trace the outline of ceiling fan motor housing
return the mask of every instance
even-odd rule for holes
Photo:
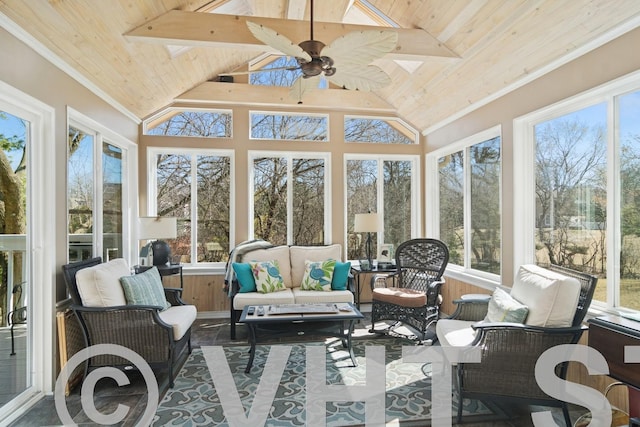
[[[324,72],[326,76],[331,76],[335,74],[336,70],[333,66],[333,60],[329,57],[320,55],[320,53],[325,46],[325,44],[316,40],[308,40],[300,43],[299,46],[312,57],[312,61],[307,61],[302,58],[297,58],[298,64],[300,65],[304,78],[313,77],[321,74]]]

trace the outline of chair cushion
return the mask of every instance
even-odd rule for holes
[[[264,294],[256,292],[248,293],[239,293],[234,296],[233,301],[233,308],[236,310],[242,310],[247,305],[258,305],[281,304],[292,304],[296,302],[293,293],[291,289],[286,289],[282,291]]]
[[[257,291],[261,293],[268,293],[281,291],[286,289],[279,269],[278,261],[268,261],[250,262],[251,269],[253,273],[254,278]]]
[[[163,311],[159,312],[160,319],[166,323],[172,326],[173,332],[174,340],[180,340],[189,329],[195,320],[197,315],[197,308],[193,305],[180,305],[178,306],[172,306]]]
[[[469,346],[474,340],[476,336],[476,331],[471,326],[478,322],[449,319],[440,319],[436,324],[436,332],[438,340],[441,346],[451,346],[460,347]]]
[[[240,287],[239,292],[242,293],[249,292],[253,292],[257,291],[255,281],[251,267],[249,263],[232,263],[232,267],[234,271]]]
[[[292,290],[296,303],[345,303],[349,302],[353,303],[354,300],[353,293],[347,290],[337,290],[329,292],[324,291],[304,290],[297,288],[293,288]]]
[[[257,250],[244,254],[241,261],[243,262],[264,261],[277,261],[280,274],[286,287],[291,288],[292,287],[291,274],[291,265],[289,255],[290,255],[288,246],[279,246],[270,248]]]
[[[119,279],[128,305],[143,305],[160,307],[163,310],[168,308],[172,305],[166,299],[162,282],[158,269],[155,266],[139,274],[123,276]]]
[[[426,305],[427,301],[427,297],[424,292],[405,288],[377,288],[373,290],[372,297],[373,301],[380,301],[406,307],[420,307]]]
[[[529,308],[529,313],[525,323],[533,326],[556,327],[564,327],[571,326],[577,307],[581,287],[578,280],[543,268],[536,265],[528,264],[520,267],[515,278],[510,294],[515,299]]]
[[[121,277],[132,274],[128,265],[125,259],[120,258],[104,263],[79,270],[76,274],[76,279],[78,291],[84,306],[89,307],[105,307],[126,305],[127,304],[123,290],[120,281]]]
[[[336,263],[335,259],[329,259],[322,261],[315,261],[305,260],[305,272],[302,281],[300,285],[300,289],[305,290],[330,291],[332,290],[332,280]]]
[[[341,263],[343,262],[336,262],[332,279],[331,288],[334,290],[347,290],[348,279],[351,268],[351,263],[349,262]]]
[[[314,261],[323,261],[329,259],[342,260],[342,248],[340,244],[333,244],[335,245],[321,246],[290,246],[291,280],[292,284],[291,287],[300,287],[304,276],[305,268],[305,260]]]
[[[527,317],[529,311],[528,307],[518,302],[506,292],[500,288],[496,288],[488,304],[488,311],[484,320],[488,322],[508,322],[523,323]]]

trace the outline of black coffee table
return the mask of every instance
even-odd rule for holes
[[[268,333],[272,336],[297,336],[311,332],[342,339],[342,343],[349,353],[353,366],[357,366],[357,362],[353,352],[351,339],[355,322],[365,317],[352,303],[336,303],[337,310],[328,309],[322,312],[304,312],[307,307],[303,304],[294,304],[290,305],[282,304],[270,306],[271,305],[263,305],[265,313],[262,317],[257,314],[259,306],[245,306],[238,322],[247,324],[249,332],[250,356],[245,372],[249,374],[255,355],[255,349],[258,338],[258,332]],[[254,314],[248,314],[250,307],[254,307]],[[319,326],[317,330],[312,327],[321,323],[327,323]],[[299,312],[294,312],[299,306],[303,306]],[[276,311],[283,311],[287,314],[276,314]],[[348,311],[338,309],[348,306]],[[330,327],[337,328],[332,331]]]

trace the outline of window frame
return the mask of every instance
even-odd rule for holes
[[[383,183],[384,161],[408,161],[412,163],[411,189],[411,238],[416,238],[422,235],[422,230],[420,218],[422,213],[419,212],[421,189],[421,184],[420,154],[409,154],[405,155],[397,154],[367,154],[345,153],[343,159],[343,182],[344,194],[343,205],[344,231],[343,240],[345,243],[344,251],[348,254],[348,225],[349,221],[348,214],[348,195],[346,190],[348,177],[347,169],[348,161],[360,160],[361,161],[367,161],[374,160],[378,162],[378,184]],[[384,222],[384,185],[377,185],[376,191],[377,195],[376,200],[376,212],[378,215],[378,230],[383,230],[377,232],[377,241],[385,243],[383,226]],[[377,252],[372,255],[377,256]],[[350,260],[357,262],[359,260]]]
[[[147,205],[147,212],[149,216],[157,215],[157,179],[156,156],[160,154],[187,154],[191,157],[190,162],[192,167],[191,172],[193,173],[193,167],[197,156],[202,155],[225,157],[229,157],[230,163],[230,175],[229,214],[230,218],[229,231],[229,239],[230,249],[235,246],[235,202],[235,150],[229,149],[164,147],[147,147],[146,153],[147,159],[147,186],[148,190]],[[193,239],[198,230],[197,213],[197,179],[192,179],[190,191],[192,199],[190,209],[191,231],[191,242],[190,247],[191,263],[183,263],[184,270],[196,270],[204,272],[217,272],[225,270],[226,262],[197,262],[197,238]]]
[[[348,141],[345,139],[345,144],[358,144],[369,143],[381,145],[390,145],[394,146],[399,145],[419,145],[419,132],[405,121],[398,117],[390,116],[376,116],[368,115],[348,114],[344,114],[343,119],[343,127],[346,128],[346,121],[349,119],[355,119],[378,120],[383,121],[396,122],[403,126],[412,136],[405,135],[410,139],[413,139],[413,143],[409,144],[404,144],[388,143],[373,141],[362,142],[358,141]],[[404,132],[398,131],[402,134]]]
[[[323,214],[324,218],[324,245],[332,244],[331,237],[332,224],[331,215],[332,207],[330,194],[332,186],[331,179],[331,152],[312,152],[290,151],[268,150],[247,150],[248,184],[248,204],[249,208],[248,223],[248,233],[249,239],[255,239],[255,226],[254,222],[255,208],[254,198],[255,192],[255,181],[254,160],[261,157],[274,158],[286,158],[287,164],[287,245],[293,245],[292,241],[293,219],[291,214],[293,210],[293,189],[291,171],[291,163],[293,159],[319,159],[324,160],[325,179],[324,184],[324,201],[325,209]]]
[[[285,111],[254,110],[253,110],[251,108],[248,112],[248,134],[247,136],[250,141],[271,141],[284,142],[303,143],[324,144],[330,142],[331,128],[331,124],[330,115],[327,113],[309,113]],[[296,116],[319,117],[324,117],[326,120],[326,139],[322,140],[309,140],[285,139],[259,138],[252,136],[253,127],[252,124],[252,116],[255,114],[259,114],[275,116]]]
[[[606,209],[607,223],[606,250],[609,255],[606,262],[607,280],[607,302],[593,301],[590,311],[616,312],[620,310],[635,310],[620,306],[620,274],[618,260],[621,248],[621,190],[620,185],[619,130],[617,124],[617,97],[633,92],[640,91],[640,70],[624,76],[514,119],[513,168],[514,172],[514,187],[523,189],[518,194],[514,194],[514,218],[520,218],[519,226],[514,226],[513,239],[520,245],[514,245],[513,258],[514,271],[519,265],[535,262],[535,197],[529,197],[525,194],[535,195],[535,162],[529,161],[535,158],[535,141],[534,128],[537,124],[563,116],[600,103],[606,103],[607,143],[606,153],[607,157],[606,175],[607,205]]]
[[[174,137],[197,138],[228,139],[233,139],[234,120],[233,109],[217,108],[208,108],[186,107],[168,107],[144,120],[142,123],[142,134],[146,136],[157,137]],[[158,135],[150,134],[148,127],[150,123],[159,120],[163,117],[171,114],[173,112],[177,112],[171,116],[184,112],[215,113],[227,114],[230,116],[231,124],[230,129],[231,131],[229,136],[210,136],[186,135]]]
[[[468,156],[464,156],[464,189],[463,193],[464,217],[464,235],[465,241],[463,266],[448,264],[447,271],[452,272],[458,277],[466,280],[470,277],[477,278],[474,282],[480,282],[492,288],[501,281],[504,258],[503,250],[504,244],[504,222],[502,193],[503,183],[503,165],[504,157],[502,129],[502,125],[496,125],[426,154],[425,163],[427,171],[425,175],[426,183],[425,201],[426,227],[426,235],[440,238],[439,170],[438,165],[439,158],[457,152],[465,150],[475,145],[480,144],[495,138],[500,138],[500,169],[499,192],[500,234],[500,256],[501,274],[496,274],[470,268],[470,251],[471,229],[467,225],[471,225],[471,201],[469,184],[470,176],[470,165]]]

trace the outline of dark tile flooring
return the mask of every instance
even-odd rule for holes
[[[135,426],[142,415],[146,405],[146,387],[141,375],[136,372],[128,372],[130,384],[125,386],[118,386],[111,380],[101,380],[96,384],[94,403],[97,410],[105,414],[113,412],[119,404],[126,405],[130,408],[127,417],[118,426]],[[225,319],[198,319],[195,324],[192,334],[192,342],[195,347],[210,345],[222,345],[231,342],[229,334],[229,322]],[[561,412],[557,409],[525,406],[501,407],[506,414],[503,421],[497,421],[474,423],[462,423],[468,427],[526,427],[533,426],[531,419],[531,411],[551,410],[559,426],[563,425]],[[10,427],[59,426],[61,422],[57,414],[53,397],[47,397],[34,406],[23,416],[12,423]],[[68,412],[78,426],[94,426],[99,424],[93,423],[83,411],[79,391],[79,386],[66,398]],[[367,336],[370,323],[365,320],[356,325],[355,336]],[[166,392],[168,385],[166,372],[159,372],[157,376],[161,394]],[[246,342],[247,335],[244,327],[239,325],[237,343]],[[586,410],[577,407],[571,414],[574,421]],[[301,339],[312,340],[313,336]]]

